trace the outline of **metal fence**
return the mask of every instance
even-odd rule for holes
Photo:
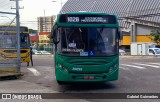
[[[36,46],[32,46],[34,50],[35,49],[39,51],[43,50],[46,51],[51,52],[49,53],[54,53],[54,48],[55,50],[54,44],[47,44],[49,45],[45,45],[41,46],[42,45]]]
[[[3,76],[14,75],[20,72],[20,58],[19,60],[20,50],[18,44],[19,44],[17,28],[17,17],[18,17],[15,9],[11,9],[11,7],[17,7],[17,2],[19,1],[5,0],[1,0],[0,3],[0,77]],[[14,25],[14,28],[10,26]]]

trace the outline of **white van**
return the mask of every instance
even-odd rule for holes
[[[148,55],[160,55],[160,48],[149,48],[148,51]]]

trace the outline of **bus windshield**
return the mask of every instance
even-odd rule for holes
[[[20,34],[20,44],[21,48],[29,48],[30,46],[29,40],[30,42],[29,38],[29,34]]]
[[[16,48],[17,42],[17,38],[15,33],[9,33],[7,32],[2,35],[1,33],[0,38],[0,48]],[[29,34],[20,34],[20,44],[21,48],[29,48],[30,47],[29,42]]]
[[[57,48],[58,53],[63,55],[74,56],[109,56],[113,55],[118,54],[118,41],[117,32],[117,28],[103,28],[105,27],[100,28],[90,27],[91,28],[81,27],[69,27],[65,28],[59,28],[58,30],[58,34],[57,39],[59,39],[60,43],[58,43]]]
[[[13,33],[9,32],[3,32],[5,33],[0,33],[0,48],[15,48],[16,44],[16,34],[12,32]]]

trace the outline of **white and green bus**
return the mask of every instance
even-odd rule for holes
[[[71,82],[101,82],[117,80],[118,79],[119,67],[119,41],[121,37],[121,34],[119,30],[118,21],[117,17],[114,15],[110,15],[105,13],[87,12],[72,12],[74,13],[59,14],[58,13],[57,18],[53,27],[52,32],[53,41],[55,45],[55,57],[54,55],[55,63],[55,73],[56,79],[58,83]]]

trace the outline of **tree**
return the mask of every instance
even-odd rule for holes
[[[44,50],[44,45],[42,44],[39,45],[39,50]]]
[[[153,41],[156,43],[157,43],[157,46],[160,42],[160,30],[156,29],[154,29],[154,31],[153,29],[148,37]]]
[[[53,39],[51,33],[49,36],[48,34],[49,42],[49,43],[53,43]]]

